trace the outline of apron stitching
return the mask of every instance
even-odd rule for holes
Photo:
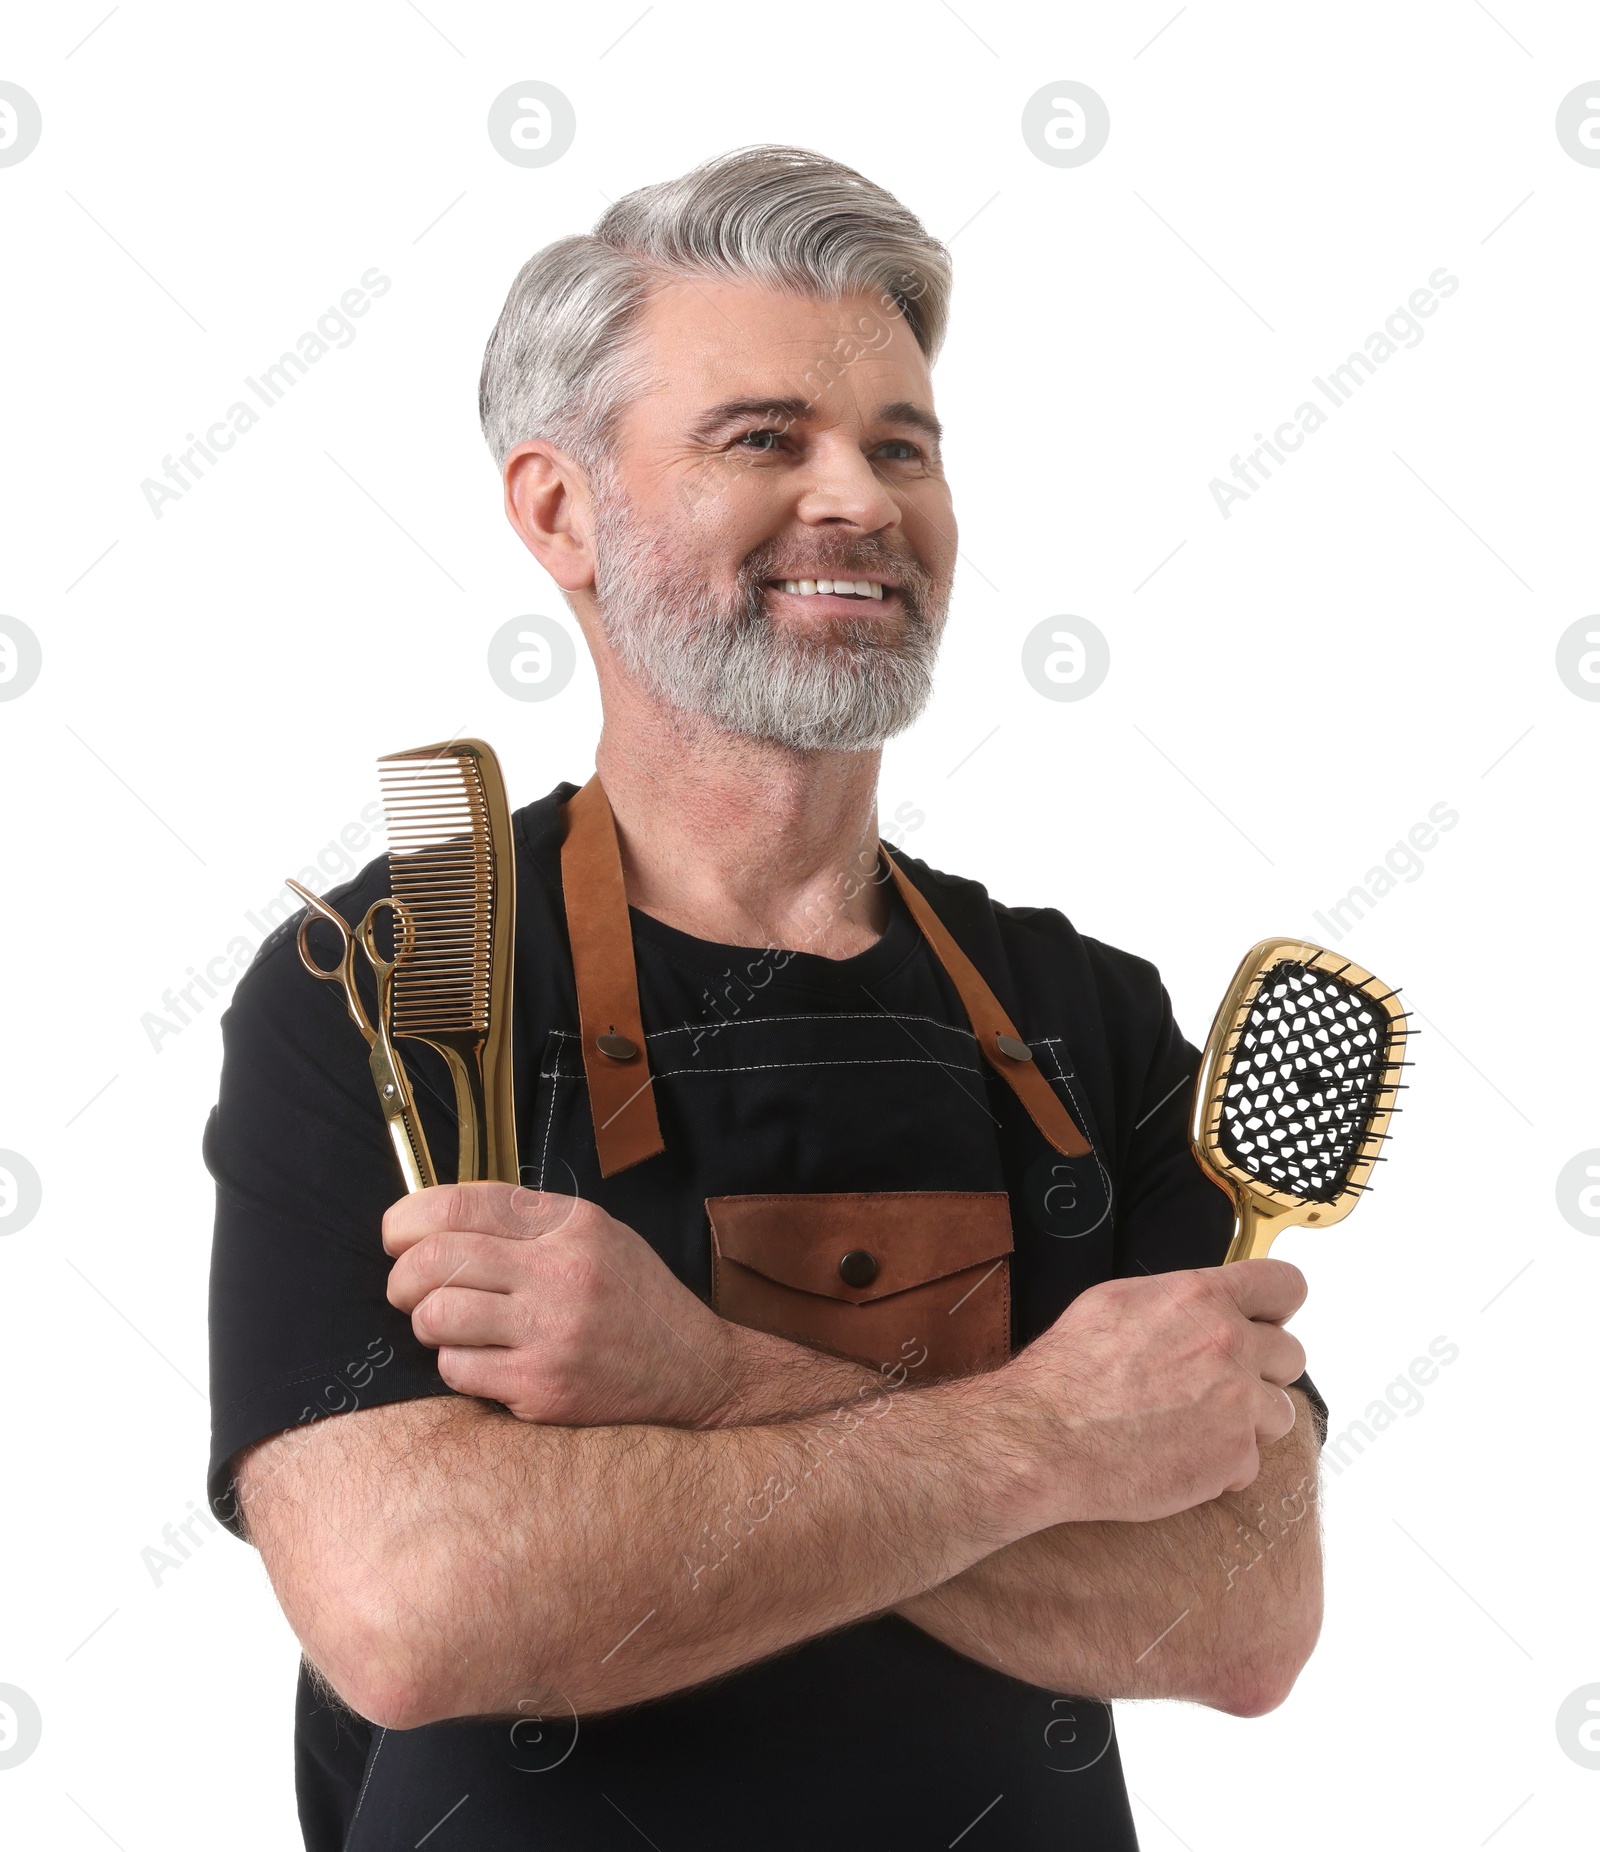
[[[542,1193],[545,1186],[546,1167],[556,1093],[552,1088],[548,1104],[545,1136],[541,1149],[538,1188]],[[563,1077],[560,1070],[563,1043],[557,1042],[555,1052],[555,1067],[553,1073],[540,1072],[539,1079],[551,1078],[558,1080]],[[565,1035],[565,1031],[557,1030],[554,1034]]]
[[[738,1028],[769,1025],[773,1023],[863,1021],[921,1022],[949,1031],[975,1043],[978,1039],[970,1028],[918,1014],[894,1012],[841,1012],[808,1013],[767,1018],[718,1019],[710,1023],[687,1023],[662,1030],[646,1032],[646,1040],[697,1032],[704,1034],[714,1033],[721,1028]],[[579,1033],[557,1028],[551,1032],[569,1039],[579,1039]]]
[[[1063,1038],[1057,1037],[1045,1037],[1038,1040],[1034,1045],[1038,1047],[1050,1047],[1056,1063],[1058,1074],[1065,1084],[1068,1078],[1068,1073],[1063,1071],[1061,1065],[1059,1047],[1063,1042]],[[1075,1069],[1070,1072],[1075,1075]]]
[[[686,1075],[711,1076],[762,1071],[781,1071],[814,1067],[880,1065],[926,1065],[981,1078],[985,1070],[975,1067],[967,1067],[957,1063],[907,1057],[848,1060],[749,1064],[726,1067],[687,1067],[653,1072],[652,1079],[681,1077]],[[540,1078],[557,1078],[580,1079],[579,1075],[565,1076],[541,1071]]]
[[[351,1835],[353,1833],[376,1762],[387,1734],[387,1727],[380,1727],[380,1732],[363,1780],[356,1807],[351,1816]],[[348,1835],[345,1843],[349,1845]]]
[[[952,1062],[902,1057],[831,1061],[754,1064],[724,1067],[687,1067],[654,1071],[652,1081],[687,1076],[708,1077],[762,1071],[783,1071],[813,1067],[881,1065],[929,1065],[956,1074],[965,1074],[982,1081],[985,1070]],[[539,1070],[539,1080],[584,1080],[583,1074],[563,1074],[554,1070]]]

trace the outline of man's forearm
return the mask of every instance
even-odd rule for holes
[[[649,1427],[570,1429],[527,1424],[474,1397],[430,1398],[337,1417],[271,1443],[241,1469],[240,1485],[253,1533],[303,1541],[315,1530],[318,1562],[297,1564],[263,1551],[286,1610],[311,1651],[303,1616],[358,1615],[360,1624],[326,1618],[322,1671],[375,1720],[402,1728],[458,1716],[525,1715],[531,1709],[610,1710],[677,1691],[906,1601],[1038,1525],[980,1384],[963,1381],[911,1395],[891,1392],[798,1423],[710,1432]]]
[[[898,1607],[901,1615],[964,1655],[1043,1688],[1098,1698],[1155,1697],[1187,1699],[1238,1710],[1263,1708],[1281,1694],[1313,1644],[1322,1617],[1317,1436],[1314,1413],[1302,1390],[1291,1389],[1300,1415],[1293,1432],[1265,1452],[1256,1484],[1165,1519],[1136,1524],[1076,1523],[1053,1527],[1014,1543]],[[770,1420],[852,1394],[869,1394],[877,1374],[863,1366],[753,1332],[741,1343],[738,1399],[728,1402],[727,1421]]]
[[[1141,1523],[1069,1523],[1040,1531],[996,1552],[943,1585],[900,1604],[900,1613],[958,1652],[1046,1689],[1101,1699],[1152,1697],[1185,1699],[1252,1715],[1280,1703],[1316,1640],[1322,1613],[1318,1454],[1314,1418],[1302,1391],[1292,1390],[1301,1414],[1293,1431],[1265,1451],[1256,1483],[1170,1517]]]
[[[783,1338],[745,1327],[729,1327],[733,1341],[726,1373],[719,1374],[722,1398],[707,1426],[726,1427],[780,1423],[852,1401],[871,1401],[881,1390],[919,1387],[915,1352],[901,1364],[880,1370]]]

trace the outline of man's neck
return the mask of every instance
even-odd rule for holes
[[[803,753],[728,735],[646,703],[609,702],[595,763],[615,816],[628,901],[686,934],[724,944],[780,947],[838,959],[863,951],[880,937],[890,916],[886,882],[872,878],[877,868],[876,788],[881,751]]]

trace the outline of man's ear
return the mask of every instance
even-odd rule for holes
[[[594,563],[591,541],[592,494],[586,474],[570,457],[545,440],[530,440],[515,447],[507,457],[503,476],[506,516],[520,538],[565,593],[593,587]]]

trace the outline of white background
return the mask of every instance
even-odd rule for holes
[[[0,1242],[8,1512],[0,1531],[0,1681],[28,1691],[44,1716],[40,1749],[0,1777],[7,1844],[30,1848],[296,1845],[289,1749],[296,1650],[254,1553],[218,1531],[156,1586],[140,1554],[204,1498],[210,1186],[198,1145],[218,1079],[220,1000],[154,1049],[144,1019],[374,799],[377,753],[466,730],[497,745],[517,804],[590,771],[599,710],[586,659],[560,699],[519,704],[487,675],[486,641],[510,617],[565,609],[506,524],[475,414],[480,353],[517,266],[628,190],[741,142],[798,141],[858,166],[954,243],[954,321],[935,379],[964,551],[935,704],[885,756],[881,814],[921,813],[906,849],[1156,961],[1197,1041],[1242,951],[1268,933],[1302,934],[1440,802],[1460,820],[1339,942],[1422,1013],[1413,1090],[1378,1191],[1345,1226],[1280,1242],[1312,1282],[1295,1326],[1341,1432],[1441,1336],[1460,1356],[1326,1485],[1327,1611],[1322,1642],[1284,1707],[1249,1722],[1175,1703],[1119,1705],[1122,1751],[1146,1852],[1265,1845],[1561,1849],[1592,1845],[1600,1782],[1557,1744],[1557,1707],[1600,1674],[1594,1603],[1593,1343],[1600,1245],[1558,1212],[1557,1173],[1600,1139],[1594,1086],[1595,746],[1600,710],[1557,678],[1557,638],[1594,610],[1597,169],[1569,157],[1554,133],[1560,99],[1600,73],[1600,17],[1582,4],[1102,5],[1063,22],[992,4],[758,11],[731,4],[553,7],[374,4],[116,7],[75,5],[12,14],[0,72],[39,101],[45,133],[31,157],[0,172],[5,373],[0,605],[42,640],[43,674],[0,714],[6,888],[0,1141],[39,1170],[43,1209]],[[156,519],[139,487],[374,265],[391,290],[206,477]],[[1442,265],[1461,286],[1273,478],[1223,519],[1208,488]],[[556,85],[578,114],[570,153],[540,170],[502,160],[484,128],[492,98],[527,78]],[[1061,78],[1092,85],[1112,115],[1106,150],[1078,169],[1046,166],[1020,134],[1027,98]],[[1088,700],[1046,700],[1021,675],[1023,637],[1062,614],[1088,617],[1110,641],[1110,676]]]

